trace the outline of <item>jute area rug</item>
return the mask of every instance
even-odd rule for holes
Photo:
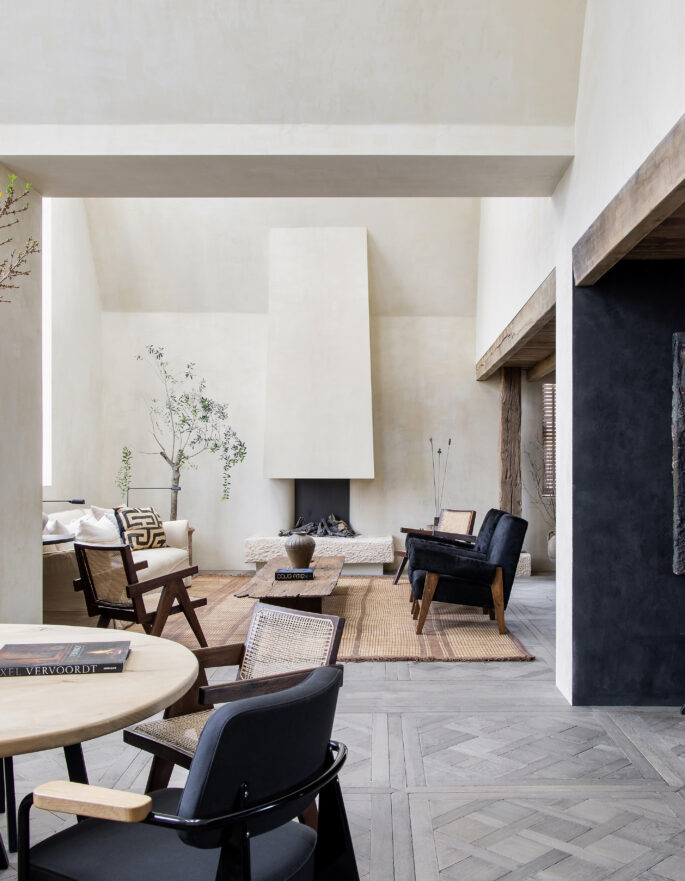
[[[512,633],[500,635],[494,622],[476,608],[433,602],[421,636],[417,636],[410,611],[409,582],[403,578],[395,587],[390,577],[342,576],[333,594],[324,600],[323,612],[346,618],[338,657],[340,661],[529,661],[535,659]],[[234,595],[250,578],[243,576],[204,575],[195,577],[190,592],[193,596],[207,596],[208,605],[197,610],[208,644],[216,645],[242,641],[246,635],[254,600],[249,598],[238,599]],[[176,615],[168,621],[163,634],[194,649],[198,645],[182,615]]]

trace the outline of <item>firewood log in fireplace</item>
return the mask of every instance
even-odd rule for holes
[[[353,537],[359,534],[344,520],[338,518],[332,513],[317,522],[312,521],[305,524],[302,517],[299,517],[294,527],[288,530],[279,530],[279,536],[285,536],[296,534],[319,536],[342,537]]]

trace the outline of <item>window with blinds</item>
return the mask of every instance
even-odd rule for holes
[[[556,387],[554,383],[543,383],[542,390],[543,424],[542,430],[543,464],[542,495],[546,497],[555,496],[556,470],[556,415],[555,392]]]

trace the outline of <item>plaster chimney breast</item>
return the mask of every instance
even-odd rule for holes
[[[271,478],[374,478],[367,241],[367,228],[312,228],[272,228],[269,240],[269,293],[264,476]]]

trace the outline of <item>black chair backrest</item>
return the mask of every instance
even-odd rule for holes
[[[485,516],[480,528],[476,542],[473,550],[488,555],[491,540],[496,527],[500,519],[506,512],[496,509],[490,509]]]
[[[180,817],[207,819],[266,802],[279,796],[316,776],[326,765],[339,688],[343,682],[341,668],[324,667],[315,670],[301,683],[287,690],[233,702],[218,708],[209,719],[199,739],[178,810]],[[270,830],[297,816],[313,801],[310,795],[251,821],[248,828],[252,835]],[[178,833],[187,844],[204,848],[220,846],[221,831],[194,830]],[[241,801],[242,784],[247,784],[247,797]]]
[[[488,561],[501,567],[503,571],[503,583],[504,601],[506,606],[513,584],[515,574],[528,524],[527,520],[500,511],[500,516],[493,532],[488,551]]]

